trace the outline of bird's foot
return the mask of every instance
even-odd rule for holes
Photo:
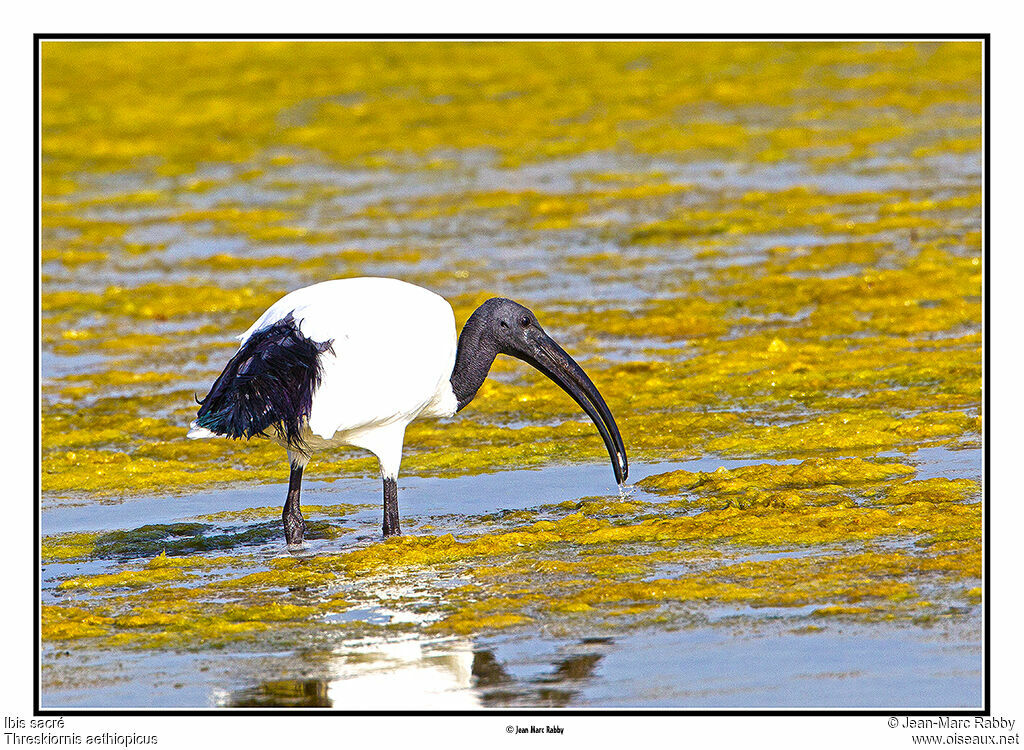
[[[306,527],[304,520],[301,515],[296,516],[288,515],[284,515],[284,524],[286,540],[289,550],[296,549],[301,549],[305,547],[304,538]]]

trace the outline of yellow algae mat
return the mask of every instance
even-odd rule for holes
[[[782,616],[784,632],[824,637],[845,624],[915,633],[952,626],[980,643],[982,588],[982,60],[980,43],[540,42],[48,42],[42,42],[42,620],[44,693],[117,680],[116,667],[85,673],[61,654],[165,650],[286,650],[299,656],[350,638],[525,634],[564,639],[706,627],[725,611],[755,622]],[[277,495],[223,505],[240,490],[288,480],[284,452],[266,442],[186,441],[186,426],[244,329],[284,292],[331,277],[390,275],[429,287],[453,302],[459,326],[487,296],[508,296],[523,302],[591,375],[618,421],[633,467],[631,488],[617,492],[598,433],[565,394],[515,361],[500,360],[472,406],[452,420],[412,424],[401,472],[418,489],[402,494],[405,537],[380,542],[376,461],[355,450],[317,457],[305,474],[310,481],[347,479],[347,491],[320,484],[304,494],[312,541],[309,555],[285,555]],[[520,469],[568,466],[607,476],[607,493],[531,498],[517,488]],[[947,705],[967,704],[976,693],[954,686]],[[143,521],[129,509],[144,502],[159,511]],[[475,484],[488,474],[508,475],[502,483]]]

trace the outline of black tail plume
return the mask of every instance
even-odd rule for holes
[[[290,312],[285,318],[252,334],[230,361],[200,404],[196,424],[218,434],[237,439],[263,435],[272,427],[291,446],[301,449],[306,446],[301,437],[301,429],[311,412],[313,394],[320,384],[322,376],[321,354],[332,349],[332,340],[318,344],[303,335]]]

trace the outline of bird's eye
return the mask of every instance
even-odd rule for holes
[[[530,322],[528,317],[524,316],[520,318],[519,322],[521,326],[525,328],[528,327]]]

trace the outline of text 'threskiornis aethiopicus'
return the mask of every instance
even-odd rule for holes
[[[577,363],[544,332],[531,310],[507,298],[490,298],[472,313],[456,341],[454,311],[444,298],[409,283],[387,278],[355,278],[326,281],[290,293],[270,307],[240,338],[241,346],[212,386],[187,434],[189,438],[265,436],[287,449],[291,471],[283,518],[287,544],[302,545],[306,526],[299,507],[302,471],[315,452],[341,445],[358,446],[377,456],[383,481],[383,536],[400,535],[397,484],[406,425],[418,417],[451,417],[475,397],[498,353],[526,360],[567,392],[594,422],[608,450],[617,482],[622,485],[628,474],[627,456],[619,430],[601,394]]]

